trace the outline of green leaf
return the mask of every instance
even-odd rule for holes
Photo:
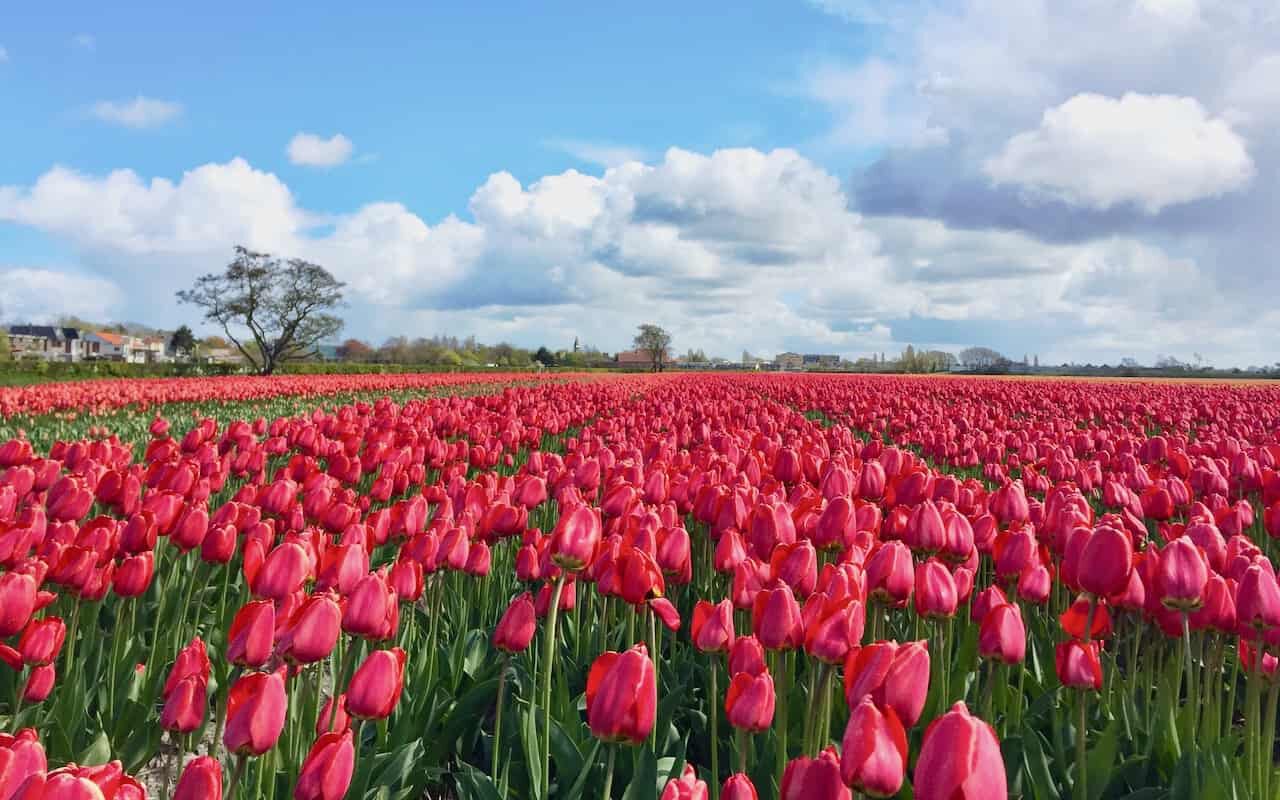
[[[624,795],[622,800],[651,800],[660,793],[657,787],[658,777],[657,762],[653,751],[647,748],[640,749],[639,758],[632,779]]]
[[[491,660],[487,633],[482,630],[474,629],[467,632],[463,659],[462,670],[469,677],[476,679],[481,669]]]
[[[563,800],[577,800],[581,797],[587,780],[594,766],[602,744],[599,739],[595,739],[593,748],[588,758],[584,760],[582,767],[577,777]]]
[[[541,800],[542,774],[543,765],[540,755],[538,717],[537,708],[531,704],[526,706],[523,715],[524,720],[521,729],[521,738],[529,776],[530,786],[530,797],[534,800]]]
[[[1090,800],[1097,800],[1102,797],[1112,777],[1116,772],[1116,764],[1119,730],[1119,723],[1113,720],[1103,732],[1087,755],[1086,768],[1088,776]]]
[[[454,706],[443,723],[438,734],[431,737],[432,743],[426,758],[427,763],[436,764],[442,763],[453,750],[456,740],[465,733],[477,731],[487,715],[488,708],[493,704],[496,698],[497,679],[495,678],[475,685],[462,696]]]
[[[375,781],[379,786],[404,786],[411,783],[411,777],[421,755],[422,745],[421,740],[415,740],[391,752],[386,762],[377,773]]]
[[[1036,732],[1028,728],[1024,730],[1023,743],[1025,761],[1030,784],[1027,788],[1030,795],[1038,800],[1060,800],[1060,796],[1046,749],[1039,736]]]
[[[581,752],[578,747],[565,732],[558,721],[553,718],[551,726],[551,737],[550,748],[552,758],[555,764],[557,775],[562,776],[577,775],[581,772],[583,760]]]
[[[469,764],[464,762],[454,776],[459,800],[502,800],[502,796],[490,777]]]
[[[85,766],[98,766],[108,763],[111,759],[111,748],[110,741],[105,731],[99,731],[91,743],[80,755],[77,762]]]

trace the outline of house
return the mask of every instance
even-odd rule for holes
[[[839,367],[841,360],[840,356],[832,354],[806,354],[804,357],[804,364],[806,368],[832,369]]]
[[[805,365],[804,356],[800,354],[791,352],[784,352],[776,356],[774,360],[775,365],[781,370],[798,370],[803,369]]]
[[[139,341],[138,350],[142,353],[145,363],[168,363],[174,360],[168,345],[169,336],[162,334],[156,334],[150,336],[142,337]]]
[[[653,356],[648,350],[632,350],[618,352],[615,358],[617,366],[624,368],[643,368],[647,369],[653,367]],[[675,360],[671,353],[667,351],[664,356],[662,362],[664,366],[673,364]]]
[[[88,350],[87,357],[97,359],[119,361],[130,363],[147,363],[149,350],[142,339],[124,334],[106,331],[98,331],[86,335]]]
[[[7,330],[9,342],[10,354],[13,359],[37,359],[66,362],[78,362],[87,356],[86,343],[78,330],[74,328],[39,325],[11,325]]]

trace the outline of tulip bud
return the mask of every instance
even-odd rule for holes
[[[310,749],[300,769],[294,793],[295,800],[341,800],[346,796],[354,769],[355,755],[352,731],[347,731],[327,733],[320,736]]]
[[[1188,538],[1183,537],[1172,540],[1158,555],[1157,574],[1161,601],[1165,607],[1182,611],[1193,611],[1203,605],[1204,593],[1209,577],[1208,565],[1200,549]]]
[[[223,778],[221,766],[216,760],[209,756],[198,756],[186,765],[175,789],[173,800],[222,800]]]
[[[825,800],[851,800],[851,794],[848,787],[843,783],[841,772],[841,760],[834,746],[828,746],[815,758],[801,756],[788,762],[785,768],[780,789],[780,800],[808,800],[812,798],[821,798]]]
[[[231,686],[227,702],[226,725],[223,739],[228,751],[241,755],[263,755],[274,747],[284,727],[288,705],[284,677],[284,668],[271,673],[252,673],[244,675]]]
[[[776,702],[774,682],[767,670],[757,675],[745,672],[736,674],[730,684],[725,700],[724,707],[727,721],[736,728],[755,733],[764,731],[772,724]]]
[[[625,742],[638,745],[647,739],[654,725],[657,704],[655,674],[652,661],[644,644],[638,644],[623,653],[608,651],[597,658],[589,671],[586,692],[586,703],[588,723],[593,735],[606,742]]]
[[[386,650],[380,650],[370,653],[352,677],[346,693],[346,710],[351,716],[361,719],[385,719],[394,711],[403,690],[403,672],[406,659],[406,652],[399,647]]]
[[[1055,666],[1060,681],[1067,688],[1098,691],[1102,688],[1103,681],[1098,642],[1085,643],[1075,640],[1071,640],[1058,644],[1055,653]]]
[[[706,783],[698,778],[696,770],[692,764],[686,764],[680,777],[670,779],[663,791],[660,800],[707,800],[708,794],[708,788]]]
[[[978,651],[980,657],[995,660],[1008,665],[1021,663],[1025,657],[1026,647],[1026,632],[1019,606],[1005,603],[993,607],[983,619],[979,630]]]
[[[726,599],[715,605],[705,600],[699,600],[694,609],[690,634],[695,647],[703,652],[724,652],[729,649],[735,639],[732,602]]]
[[[1001,798],[1009,795],[1003,758],[995,732],[988,723],[971,715],[963,702],[958,702],[948,712],[931,723],[925,733],[915,768],[913,788],[916,800],[952,800],[957,797],[974,798]]]
[[[758,800],[758,795],[755,788],[750,779],[745,773],[736,773],[728,778],[723,785],[720,796],[722,800]]]
[[[882,712],[868,696],[862,699],[852,710],[842,741],[841,773],[845,784],[860,792],[875,797],[891,797],[898,793],[905,778],[907,766],[907,744],[905,731],[895,712],[891,707]]]
[[[534,602],[530,593],[526,592],[513,599],[496,628],[493,637],[494,647],[507,653],[523,652],[530,644],[536,632],[536,623]]]

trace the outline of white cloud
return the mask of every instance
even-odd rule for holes
[[[545,143],[550,148],[561,151],[584,163],[604,167],[614,167],[628,162],[645,160],[646,154],[643,149],[609,142],[575,139],[566,139],[559,138],[549,140]]]
[[[93,116],[105,122],[135,128],[147,128],[159,126],[176,118],[182,113],[182,105],[178,103],[150,98],[140,95],[131,100],[125,101],[100,101],[94,104],[90,111]]]
[[[373,339],[411,331],[445,331],[532,345],[572,341],[575,336],[609,350],[625,347],[638,323],[657,320],[675,333],[678,347],[697,346],[725,354],[803,349],[856,355],[895,351],[909,340],[917,345],[948,344],[927,331],[898,334],[898,321],[909,318],[950,325],[1021,324],[1040,331],[1044,314],[1068,321],[1071,347],[1130,354],[1147,331],[1168,331],[1170,351],[1197,329],[1196,321],[1226,318],[1214,283],[1194,261],[1125,237],[1080,245],[1047,245],[1025,234],[959,230],[935,221],[857,215],[836,177],[792,150],[735,149],[701,154],[673,148],[654,163],[631,162],[595,176],[571,170],[523,185],[505,171],[493,174],[471,195],[468,220],[452,215],[430,224],[399,203],[373,203],[339,216],[303,209],[282,180],[239,159],[195,168],[176,179],[142,177],[128,169],[97,176],[54,167],[29,187],[0,187],[0,220],[36,228],[70,245],[107,285],[130,286],[128,294],[99,292],[114,313],[172,325],[186,312],[173,306],[171,293],[226,262],[232,243],[323,263],[349,285],[349,331]],[[49,280],[24,296],[48,297]]]
[[[0,323],[48,323],[63,315],[72,315],[100,320],[119,308],[122,294],[116,284],[106,280],[58,270],[0,266],[0,286],[4,287],[0,295]]]
[[[1079,206],[1103,209],[1130,202],[1152,215],[1166,207],[1231,192],[1246,186],[1255,172],[1244,141],[1223,118],[1212,118],[1197,100],[1187,97],[1127,93],[1119,99],[1084,93],[1044,112],[1039,128],[1013,135],[1000,153],[985,162],[984,170],[995,182],[1021,186]]]
[[[287,154],[290,162],[296,165],[320,167],[333,167],[343,164],[351,157],[354,148],[352,141],[342,134],[336,134],[327,139],[312,133],[301,132],[295,135],[290,141],[287,147]]]
[[[908,76],[899,67],[879,58],[871,58],[855,66],[824,64],[810,71],[804,82],[804,93],[826,106],[832,115],[834,123],[821,142],[825,147],[844,148],[889,144],[906,147],[932,146],[946,142],[947,132],[931,123],[922,96],[931,89],[927,83],[910,86]]]
[[[96,40],[94,36],[86,33],[81,33],[74,36],[72,41],[77,46],[83,49],[91,51],[95,49],[96,45]]]

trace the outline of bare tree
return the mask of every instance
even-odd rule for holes
[[[653,372],[661,372],[664,368],[672,338],[670,334],[659,326],[652,324],[641,324],[634,340],[634,348],[649,355]]]
[[[193,288],[177,292],[178,301],[204,308],[206,320],[219,323],[226,335],[257,373],[271,375],[281,364],[314,355],[319,342],[335,336],[343,327],[342,319],[328,312],[343,304],[342,284],[321,266],[301,259],[283,261],[236,245],[235,257],[222,274],[208,274],[198,278]]]

